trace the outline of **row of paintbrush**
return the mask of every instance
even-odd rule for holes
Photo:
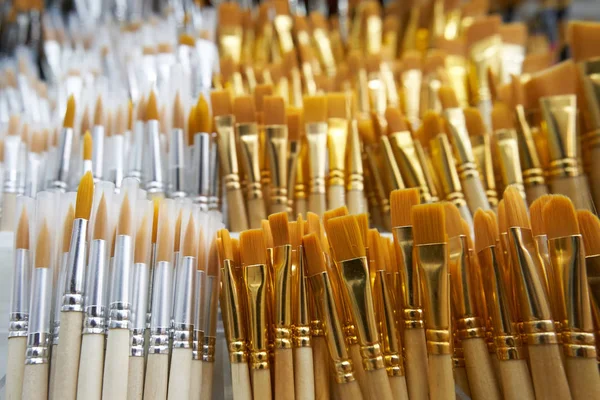
[[[39,192],[35,198],[19,196],[10,320],[6,390],[8,399],[198,399],[211,397],[217,323],[219,284],[219,269],[215,233],[222,226],[219,213],[204,212],[187,200],[150,201],[135,179],[124,179],[121,194],[116,194],[114,184],[103,180],[95,184],[90,172],[81,179],[77,193]]]
[[[597,263],[600,258],[600,220],[587,210],[576,211],[570,199],[560,195],[542,195],[528,210],[518,189],[511,186],[505,191],[497,212],[478,210],[475,214],[474,240],[457,207],[450,203],[421,204],[418,189],[401,189],[391,193],[391,221],[394,237],[392,242],[374,229],[369,229],[367,214],[352,215],[343,207],[326,212],[322,221],[314,212],[289,223],[287,213],[272,214],[260,229],[244,230],[236,240],[224,229],[217,234],[221,280],[221,309],[230,352],[233,399],[308,399],[312,398],[371,399],[455,399],[455,386],[474,399],[587,399],[600,397],[600,383],[595,334],[600,327]]]

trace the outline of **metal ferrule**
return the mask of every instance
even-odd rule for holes
[[[422,83],[422,71],[418,69],[413,69],[402,72],[402,82],[406,115],[412,126],[415,127],[419,125],[420,109],[421,81]]]
[[[126,155],[125,144],[126,136],[117,134],[112,136],[111,141],[113,154],[109,157],[112,161],[113,165],[110,166],[111,170],[111,175],[109,179],[114,183],[116,189],[120,189],[124,176],[125,171],[124,167],[125,153]],[[130,156],[129,152],[127,152],[127,156]]]
[[[599,78],[600,68],[600,59],[596,58],[591,60],[585,61],[578,64],[581,74],[580,74],[583,85],[585,100],[587,108],[583,110],[584,119],[587,127],[591,128],[591,132],[586,133],[581,139],[586,143],[594,147],[600,144],[600,82]],[[588,148],[585,144],[583,148]]]
[[[194,360],[202,360],[202,349],[204,338],[204,333],[203,296],[205,289],[205,272],[201,270],[197,270],[195,273],[194,319],[194,325],[192,349],[192,356]]]
[[[241,26],[228,26],[219,28],[219,36],[218,41],[220,57],[231,57],[235,63],[239,63],[241,58],[243,32]]]
[[[203,330],[193,329],[192,350],[192,359],[198,361],[202,361],[203,352],[204,334]]]
[[[133,135],[133,142],[131,148],[132,149],[131,154],[127,176],[137,178],[141,181],[144,169],[144,155],[146,151],[145,146],[145,129],[144,122],[137,120],[134,124],[132,135]]]
[[[390,213],[390,205],[388,196],[385,189],[381,174],[378,168],[377,157],[373,148],[369,146],[365,147],[366,158],[369,168],[370,176],[373,180],[373,185],[381,211],[381,213],[385,218],[389,217]]]
[[[66,283],[67,267],[68,257],[69,253],[66,252],[62,254],[60,261],[57,281],[56,282],[56,290],[54,296],[53,318],[52,325],[52,340],[54,345],[58,344],[60,325],[60,317],[62,301],[65,287]]]
[[[385,136],[381,136],[381,149],[383,153],[389,180],[392,186],[392,190],[403,189],[405,188],[404,182],[397,163],[393,153],[392,147],[390,141],[388,137],[384,135]]]
[[[362,151],[359,133],[356,119],[352,119],[350,123],[349,138],[349,150],[347,172],[348,180],[347,191],[364,191],[364,175],[362,157]]]
[[[108,274],[109,270],[108,257],[108,243],[104,240],[97,239],[91,241],[89,251],[89,264],[86,273],[86,279],[84,293],[85,315],[83,325],[83,334],[101,334],[105,333],[105,325],[106,311],[105,306],[107,302]]]
[[[407,130],[402,132],[396,132],[389,135],[389,139],[396,161],[401,172],[402,176],[408,187],[414,187],[419,188],[421,199],[425,204],[431,202],[431,196],[421,163],[420,163],[411,133]]]
[[[382,62],[380,65],[381,78],[383,82],[385,87],[388,106],[393,107],[399,107],[400,103],[399,94],[395,79],[394,74],[387,62]],[[414,105],[406,103],[406,107],[408,116],[410,110],[411,116],[414,109]],[[407,87],[404,85],[404,94],[407,95],[408,93],[406,91]],[[418,119],[413,121],[418,124]],[[417,104],[417,113],[419,108]],[[403,80],[403,85],[406,84]],[[413,98],[411,95],[411,101]],[[412,118],[410,122],[413,122]],[[417,101],[418,103],[418,96]]]
[[[171,198],[185,197],[187,188],[186,183],[185,140],[184,136],[185,134],[183,129],[175,128],[171,130],[169,146],[169,162],[168,166],[169,170],[169,176],[168,191]]]
[[[62,128],[59,140],[57,156],[58,156],[56,167],[57,168],[54,176],[52,182],[50,182],[50,187],[65,192],[68,186],[73,142],[74,130],[71,128]]]
[[[148,292],[150,271],[148,265],[144,263],[134,263],[132,273],[133,290],[132,293],[132,319],[131,323],[132,337],[130,351],[130,357],[145,357],[145,343],[146,321],[147,316],[146,312],[148,308]]]
[[[53,276],[51,268],[35,268],[32,275],[31,296],[31,300],[29,314],[29,323],[26,358],[26,364],[39,364],[48,362],[50,335],[50,319],[52,303],[52,282]]]
[[[562,312],[558,315],[566,319],[561,320],[563,329],[562,336],[566,356],[575,357],[596,357],[594,330],[588,284],[583,244],[581,235],[573,235],[549,240],[549,248],[553,271],[556,277],[557,290],[553,295],[558,297],[558,303]]]
[[[437,177],[433,172],[431,164],[431,161],[428,157],[421,143],[417,140],[418,141],[413,141],[417,158],[422,168],[423,173],[425,181],[429,189],[431,196],[430,202],[434,202],[439,201],[439,197],[438,188],[439,185]]]
[[[293,344],[295,348],[306,347],[311,347],[311,321],[309,309],[309,296],[306,277],[306,268],[303,247],[299,246],[297,250],[292,250],[292,262],[296,264],[295,271],[294,287],[297,289],[291,292],[295,294],[292,306],[294,308],[293,319]]]
[[[466,123],[463,111],[461,108],[449,108],[444,110],[443,114],[449,125],[451,134],[453,138],[452,142],[454,143],[455,151],[454,153],[457,157],[456,162],[460,169],[466,169],[465,163],[466,164],[475,164],[475,161],[468,131],[466,127]],[[475,165],[470,166],[475,169]]]
[[[453,89],[458,99],[461,108],[468,107],[469,103],[469,96],[465,82],[467,82],[467,63],[465,57],[458,55],[448,55],[445,60],[445,64],[448,74],[448,78]]]
[[[269,369],[267,334],[268,325],[267,318],[267,288],[268,282],[267,269],[267,265],[263,264],[245,266],[244,277],[246,289],[247,303],[249,311],[248,317],[250,329],[249,341],[250,355],[250,364],[252,369]]]
[[[146,316],[146,329],[150,329],[151,320],[151,316],[153,296],[154,274],[156,263],[156,254],[157,244],[152,242],[151,246],[150,272],[148,288],[148,298],[149,298]]]
[[[310,177],[309,187],[310,193],[317,194],[325,194],[326,190],[325,177],[326,173],[327,143],[327,137],[328,125],[324,122],[318,122],[314,123],[306,123],[306,135],[308,146],[309,170],[309,179]]]
[[[301,66],[302,74],[305,87],[305,93],[308,95],[315,95],[317,92],[317,88],[312,67],[309,62],[303,62]]]
[[[109,310],[110,319],[109,322],[109,329],[129,329],[131,324],[132,315],[131,310],[131,270],[133,263],[133,240],[131,236],[125,235],[117,235],[115,242],[115,249],[114,264],[112,269]]]
[[[432,158],[436,171],[438,171],[444,199],[454,204],[459,208],[466,205],[466,203],[452,152],[452,149],[448,138],[446,134],[439,134],[431,142]]]
[[[173,318],[174,322],[174,329],[173,348],[190,348],[192,339],[193,315],[194,283],[195,273],[197,269],[197,261],[196,257],[185,256],[181,259],[176,268],[176,280],[174,306]]]
[[[325,328],[326,342],[328,346],[330,355],[334,364],[335,374],[335,378],[338,383],[343,383],[355,381],[352,362],[349,357],[345,341],[343,329],[336,305],[336,299],[340,300],[336,295],[327,272],[322,272],[309,278],[311,287],[311,291],[314,297],[317,310],[323,319]]]
[[[145,125],[148,146],[146,152],[148,156],[148,176],[146,177],[146,190],[150,193],[159,193],[164,191],[163,165],[161,148],[159,126],[159,120],[148,120]]]
[[[95,183],[97,181],[103,180],[104,174],[104,163],[105,159],[104,150],[105,134],[105,130],[104,126],[96,125],[92,129],[92,141],[93,145],[92,152],[92,171]]]
[[[25,365],[45,364],[49,362],[50,352],[50,334],[47,332],[35,332],[27,334],[27,347],[25,357]]]
[[[522,169],[521,168],[517,138],[515,130],[509,130],[504,129],[495,131],[496,147],[497,151],[496,153],[499,161],[502,180],[505,187],[512,186],[518,189],[521,195],[524,199],[526,198],[525,194]]]
[[[217,134],[217,140],[219,156],[219,161],[222,177],[227,191],[240,189],[240,183],[237,154],[235,142],[235,128],[234,130],[235,119],[233,115],[219,116],[214,118],[215,126]]]
[[[368,93],[370,105],[372,112],[379,116],[384,115],[387,104],[386,92],[384,86],[379,69],[378,71],[369,73],[368,76]]]
[[[236,274],[231,260],[225,260],[221,269],[221,274],[222,280],[220,300],[223,320],[223,324],[228,345],[229,357],[231,363],[247,363],[247,351],[245,325],[245,321],[242,314],[242,298],[241,300]]]
[[[43,189],[45,183],[43,179],[45,175],[45,164],[46,156],[30,152],[27,155],[26,178],[25,195],[35,198],[37,193]]]
[[[291,245],[277,246],[273,250],[272,266],[274,282],[275,318],[275,333],[274,344],[276,349],[286,349],[292,347],[292,288],[293,284],[292,273],[292,249]]]
[[[487,75],[489,69],[496,73],[502,70],[502,56],[501,58],[502,43],[500,35],[492,35],[475,43],[471,48],[470,53],[470,67],[469,80],[475,89],[473,92],[474,100],[481,112],[486,125],[491,129],[491,92],[489,86]]]
[[[29,250],[25,249],[15,249],[14,258],[15,256],[10,308],[9,337],[22,337],[27,335],[29,315],[29,303],[31,275],[30,259]]]
[[[538,154],[529,123],[527,119],[526,112],[523,105],[517,105],[515,108],[517,127],[517,135],[520,160],[523,171],[523,180],[525,185],[545,184],[542,166]]]
[[[88,224],[88,220],[80,218],[76,218],[73,222],[73,226],[68,256],[66,268],[66,285],[62,302],[61,311],[73,311],[82,312],[84,300],[83,294],[84,284],[84,278],[86,263],[86,237]]]
[[[210,177],[209,204],[209,210],[220,210],[221,185],[221,178],[219,166],[220,164],[220,156],[218,151],[218,146],[217,141],[215,136],[211,141],[210,159],[209,170]],[[239,177],[238,179],[238,187],[239,185]]]
[[[510,84],[512,76],[520,76],[522,73],[522,68],[526,50],[524,46],[510,43],[502,43],[500,53],[501,51],[501,82],[504,84]]]
[[[423,301],[426,320],[426,338],[428,354],[451,354],[450,311],[449,296],[448,261],[447,244],[443,243],[434,244],[420,245],[416,246],[417,258],[423,294]]]
[[[402,311],[401,315],[404,329],[419,328],[424,328],[422,304],[422,296],[420,284],[419,271],[416,264],[413,259],[414,253],[414,246],[412,226],[393,227],[395,248],[398,255],[402,260],[400,264],[400,282],[402,282],[400,289]]]
[[[347,260],[338,263],[340,271],[340,276],[348,298],[358,333],[358,337],[364,369],[368,371],[385,368],[381,347],[378,341],[379,340],[372,292],[366,256],[353,259]]]
[[[210,193],[211,179],[210,157],[211,145],[211,137],[209,133],[201,133],[203,132],[194,134],[193,155],[192,167],[195,175],[192,191],[192,195],[195,196],[195,203],[199,204],[202,211],[208,211],[208,206]]]
[[[219,291],[219,280],[218,276],[206,275],[206,289],[204,293],[204,308],[203,312],[204,318],[204,337],[202,357],[203,361],[210,362],[214,362],[215,358],[215,351],[218,307]]]
[[[19,162],[20,148],[22,143],[20,136],[12,134],[14,135],[7,135],[4,139],[4,166],[3,187],[3,191],[7,193],[16,193],[18,189],[18,183],[20,174],[24,171],[19,171]]]
[[[313,30],[314,42],[317,48],[320,59],[327,75],[327,76],[332,77],[336,75],[336,63],[334,58],[328,33],[324,29],[318,28]]]
[[[496,181],[494,171],[494,167],[492,155],[492,148],[490,140],[490,135],[485,135],[471,136],[470,139],[472,146],[476,166],[481,177],[486,196],[490,205],[494,208],[496,208],[498,204],[498,194],[496,188]],[[516,161],[518,164],[518,153],[515,153]]]
[[[172,303],[172,293],[173,267],[170,262],[162,261],[158,261],[154,268],[154,277],[152,295],[152,310],[150,324],[150,333],[149,354],[169,354],[169,343],[171,323],[170,318],[172,310],[171,301]]]
[[[436,70],[427,74],[424,78],[424,82],[421,90],[420,107],[420,111],[422,116],[425,112],[425,110],[431,110],[441,114],[442,109],[441,100],[440,102],[438,94],[440,86],[442,85],[441,78]]]
[[[511,267],[514,272],[515,280],[514,284],[518,287],[518,300],[520,316],[523,320],[523,331],[528,344],[532,345],[554,343],[558,342],[551,313],[550,305],[545,288],[543,278],[539,274],[542,261],[537,250],[536,244],[530,229],[517,227],[511,227],[508,231],[508,238],[511,260]]]
[[[363,67],[356,72],[357,88],[357,100],[360,113],[370,113],[370,101],[369,97],[368,76],[366,71]]]
[[[239,135],[239,143],[241,148],[241,152],[245,167],[244,169],[248,178],[247,193],[248,199],[258,199],[263,197],[261,179],[259,154],[260,156],[260,150],[258,126],[256,123],[239,123],[235,125]]]
[[[264,128],[268,155],[271,181],[270,189],[271,205],[287,204],[289,189],[288,183],[291,175],[288,168],[291,166],[288,163],[289,158],[292,157],[292,150],[288,153],[288,133],[286,125],[266,125]],[[295,147],[299,149],[298,141],[294,141]],[[298,151],[294,154],[297,159]]]
[[[404,369],[400,355],[401,351],[401,347],[398,340],[399,336],[396,328],[395,305],[392,293],[392,288],[384,270],[378,270],[375,275],[374,294],[374,300],[377,310],[376,315],[379,327],[380,341],[384,357],[384,362],[388,376],[404,376]]]

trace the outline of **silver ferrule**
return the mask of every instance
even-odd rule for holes
[[[205,337],[216,337],[217,317],[218,295],[219,287],[218,276],[213,276],[207,275],[205,281],[204,299],[203,304],[204,331]]]
[[[146,329],[141,329],[133,328],[131,333],[131,337],[130,356],[133,357],[145,357],[145,335]]]
[[[156,263],[154,270],[154,276],[152,294],[152,302],[150,327],[152,331],[159,329],[164,329],[169,330],[170,326],[170,320],[172,309],[172,293],[171,295],[173,276],[173,268],[171,262],[161,261]]]
[[[68,255],[68,251],[62,254],[58,273],[57,286],[55,293],[54,305],[53,309],[52,336],[52,341],[54,345],[58,344],[59,337],[60,323],[60,315],[62,307],[62,302],[66,281],[67,269]]]
[[[51,329],[50,322],[52,302],[52,282],[53,276],[51,268],[34,268],[32,279],[31,296],[31,300],[29,314],[29,326],[28,337],[33,333],[41,333],[49,334]]]
[[[26,336],[27,334],[29,314],[29,295],[30,273],[29,250],[25,249],[15,249],[15,257],[10,310],[9,337]]]
[[[132,295],[132,328],[134,331],[139,330],[143,332],[146,327],[146,315],[148,308],[148,294],[150,270],[148,265],[145,263],[133,263],[132,282],[133,282]]]
[[[150,193],[164,192],[163,168],[159,128],[159,120],[150,120],[146,122],[146,134],[148,141],[147,156],[148,154],[148,175],[146,178],[146,190]]]
[[[195,274],[197,267],[197,258],[186,256],[181,259],[176,268],[176,280],[173,317],[174,323],[174,328],[173,347],[180,348],[189,348],[191,344],[191,337],[193,317],[194,282]]]
[[[97,181],[103,180],[104,174],[104,152],[105,130],[104,126],[99,125],[95,125],[92,129],[92,141],[93,145],[92,150],[92,172],[95,183]]]
[[[56,171],[53,180],[50,184],[50,188],[66,191],[69,179],[69,175],[71,160],[73,142],[74,130],[71,128],[62,128],[61,135],[59,141],[56,164]]]
[[[89,266],[86,274],[85,291],[84,289],[85,316],[83,324],[83,333],[97,334],[101,334],[105,332],[106,307],[108,282],[108,245],[105,240],[97,239],[91,241],[89,251]]]
[[[212,81],[215,71],[215,66],[218,66],[218,53],[217,46],[212,41],[205,39],[196,39],[196,47],[198,62],[196,73],[196,83],[198,92],[209,93],[212,87]]]
[[[204,317],[203,310],[204,294],[206,290],[205,286],[206,282],[206,273],[201,270],[197,270],[195,274],[195,278],[194,315],[194,325],[195,329],[203,332],[204,326]]]
[[[121,187],[124,176],[124,169],[125,147],[125,135],[113,135],[111,139],[112,143],[112,154],[110,157],[112,161],[111,169],[111,173],[110,180],[115,184],[115,188],[118,189]]]
[[[25,195],[34,198],[36,197],[37,192],[43,190],[43,179],[44,173],[43,166],[44,157],[39,154],[35,153],[29,153],[27,156],[26,179],[25,190]]]
[[[129,166],[127,176],[136,178],[140,180],[142,179],[142,173],[144,165],[144,159],[143,155],[146,150],[144,144],[145,126],[143,121],[136,121],[133,128],[133,143],[131,147],[131,151],[129,155]]]
[[[50,334],[47,332],[32,332],[27,334],[27,344],[25,364],[29,365],[36,364],[44,364],[49,362],[49,354]]]
[[[193,194],[195,196],[195,202],[200,205],[201,210],[204,211],[208,210],[208,204],[210,195],[211,181],[211,171],[210,167],[211,155],[211,138],[209,133],[197,133],[194,135],[193,154],[193,163],[192,167],[195,175],[194,178]]]
[[[20,174],[24,172],[19,170],[19,161],[21,142],[20,136],[16,135],[6,135],[4,142],[4,168],[3,187],[3,191],[7,193],[16,193],[18,190],[18,185]]]
[[[173,198],[186,197],[186,179],[185,150],[186,148],[184,134],[185,136],[184,129],[175,128],[171,130],[171,134],[169,146],[169,180],[168,187],[169,197]]]
[[[66,281],[61,310],[64,311],[74,311],[83,312],[83,300],[84,279],[86,256],[86,237],[88,220],[80,218],[73,220],[73,227],[70,244],[66,269]]]
[[[147,308],[146,319],[146,329],[150,329],[153,293],[154,277],[155,273],[156,257],[156,247],[157,249],[156,243],[152,243],[151,246],[150,274],[149,278],[148,291],[148,299],[149,299]]]
[[[109,329],[129,329],[131,321],[131,271],[133,260],[133,240],[131,236],[127,235],[118,235],[115,240],[115,249],[114,264],[112,269],[109,311],[110,312]]]
[[[213,138],[211,141],[209,171],[210,180],[209,197],[209,210],[218,210],[220,201],[219,198],[219,187],[220,183],[219,168],[219,156],[218,152],[216,139]]]

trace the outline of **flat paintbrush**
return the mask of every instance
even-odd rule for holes
[[[326,166],[327,132],[328,128],[327,119],[327,102],[325,96],[304,96],[304,119],[308,149],[309,173],[309,193],[308,210],[322,216],[327,209],[326,198],[326,185],[325,181],[326,171]]]
[[[327,204],[329,209],[340,207],[346,203],[345,196],[345,172],[346,150],[348,141],[349,123],[349,104],[347,104],[347,98],[345,93],[329,93],[327,96],[327,110],[328,114],[327,125],[327,141],[329,156],[329,166]]]

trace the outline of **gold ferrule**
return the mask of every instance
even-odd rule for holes
[[[265,125],[265,133],[271,180],[270,191],[271,189],[271,204],[275,205],[280,204],[287,204],[288,196],[288,133],[286,125]]]
[[[382,44],[382,54],[385,59],[396,59],[398,54],[397,55],[398,47],[398,32],[394,30],[383,31]]]
[[[349,146],[347,162],[347,170],[348,178],[347,191],[364,191],[364,175],[362,157],[361,144],[358,131],[357,120],[353,119],[350,123],[349,142]]]
[[[424,178],[430,193],[431,197],[428,202],[434,202],[439,201],[439,191],[438,187],[440,186],[437,177],[434,173],[432,163],[425,151],[421,143],[417,140],[413,142],[418,160],[422,168]],[[425,198],[422,197],[422,202],[427,202]]]
[[[527,119],[525,110],[522,105],[517,105],[515,109],[517,128],[517,133],[519,157],[523,171],[522,172],[524,184],[528,185],[545,184],[542,166],[540,161],[535,143],[528,120]]]
[[[500,35],[492,35],[475,43],[471,48],[470,53],[470,72],[469,80],[473,88],[472,95],[473,102],[476,104],[482,102],[491,100],[491,94],[488,82],[488,69],[490,69],[497,75],[501,70],[501,57],[502,43]]]
[[[444,110],[443,114],[449,125],[454,145],[454,153],[457,158],[456,162],[460,167],[458,168],[465,168],[462,166],[469,164],[474,164],[475,160],[467,128],[463,110],[459,108],[449,108]]]
[[[445,64],[448,75],[449,82],[455,93],[459,102],[461,108],[465,108],[469,106],[469,97],[467,89],[467,62],[465,57],[456,55],[448,55],[445,60]]]
[[[400,107],[400,101],[398,91],[395,80],[394,74],[387,62],[382,62],[380,66],[380,70],[382,81],[385,86],[387,101],[389,107]]]
[[[594,316],[598,316],[597,321],[598,323],[597,328],[600,328],[600,255],[590,255],[585,258],[586,266],[586,273],[590,291],[590,297],[594,305]]]
[[[368,75],[367,74],[366,69],[362,68],[357,71],[356,81],[357,79],[357,98],[359,110],[362,113],[370,113],[370,100]]]
[[[380,72],[373,72],[368,75],[368,90],[370,109],[375,115],[382,116],[384,115],[387,104],[387,99],[385,85],[382,79]]]
[[[376,153],[374,148],[370,146],[365,147],[366,160],[368,164],[369,168],[370,176],[373,182],[372,186],[374,187],[377,198],[381,211],[382,215],[387,216],[390,212],[390,207],[388,198],[382,178],[380,171],[377,164],[377,158]]]
[[[348,120],[344,118],[329,118],[327,125],[327,144],[329,155],[329,186],[345,186],[345,160],[348,137]]]
[[[248,310],[248,317],[250,329],[250,340],[249,344],[250,352],[251,365],[253,369],[269,369],[267,332],[268,328],[267,311],[267,302],[269,297],[267,292],[268,280],[268,270],[267,265],[263,264],[247,265],[244,270],[244,277]]]
[[[511,43],[502,43],[501,52],[501,63],[500,80],[502,84],[510,84],[512,76],[520,76],[522,73],[522,67],[526,51],[525,46]]]
[[[582,173],[579,158],[579,152],[577,132],[577,100],[575,95],[563,95],[561,96],[552,96],[540,98],[540,104],[546,128],[548,149],[550,160],[548,175],[552,177],[569,177],[578,176]]]
[[[245,165],[244,169],[248,178],[247,195],[248,199],[255,199],[263,197],[261,180],[260,161],[260,144],[258,126],[256,123],[239,123],[235,125],[238,132],[241,154]]]
[[[315,95],[317,92],[317,88],[314,76],[312,65],[308,62],[303,62],[301,66],[302,73],[304,80],[304,86],[305,84],[304,90],[307,95]]]
[[[567,357],[580,358],[597,358],[596,341],[594,332],[568,331],[561,334],[564,352]]]
[[[475,290],[478,288],[473,287],[475,280],[473,268],[469,259],[468,248],[466,236],[461,235],[456,237],[450,238],[447,245],[448,251],[448,265],[451,281],[451,295],[455,317],[459,318],[458,323],[459,332],[463,329],[468,330],[475,328],[480,328],[484,325],[473,326],[474,322],[483,324],[483,321],[473,321],[468,319],[476,316]],[[464,319],[464,327],[459,326]]]
[[[524,351],[521,337],[517,335],[495,335],[493,344],[495,348],[495,352],[498,359],[502,361],[515,360],[521,360],[526,359],[526,355]]]
[[[292,347],[292,249],[291,245],[278,246],[274,248],[272,262],[274,283],[275,301],[275,347],[283,349]]]
[[[319,194],[325,194],[326,192],[325,178],[326,174],[326,163],[327,135],[328,125],[324,122],[320,122],[316,123],[306,123],[306,136],[308,145],[309,169],[309,187],[310,193]]]
[[[431,202],[431,196],[427,182],[425,178],[424,169],[419,160],[415,144],[409,131],[395,132],[388,136],[396,160],[402,175],[408,187],[414,187],[419,188],[421,199],[425,204]]]
[[[247,362],[247,356],[245,326],[245,319],[242,313],[242,306],[235,269],[231,260],[224,260],[221,270],[221,307],[223,323],[228,345],[230,360],[234,363],[243,363]]]
[[[240,63],[242,50],[242,41],[243,31],[241,26],[236,26],[234,27],[219,28],[219,52],[222,57],[231,57],[236,64]]]
[[[387,171],[388,175],[391,185],[391,190],[404,189],[405,187],[404,182],[394,155],[391,143],[387,136],[381,136],[381,149],[383,153]]]
[[[524,199],[526,198],[524,188],[523,175],[521,167],[516,131],[511,129],[503,129],[495,131],[496,149],[496,154],[499,161],[502,180],[504,187],[513,186],[517,188]]]
[[[384,355],[384,362],[389,376],[402,376],[404,373],[400,357],[401,347],[398,340],[399,336],[397,330],[394,300],[392,294],[392,289],[386,272],[382,270],[377,270],[375,276],[375,284],[373,289],[375,306],[377,311],[376,316],[378,321],[381,347]]]
[[[242,75],[239,71],[237,71],[232,74],[232,82],[233,92],[234,96],[241,96],[245,94],[246,92]]]
[[[488,201],[493,208],[497,207],[498,201],[498,196],[496,188],[496,181],[494,172],[494,168],[492,156],[492,149],[489,135],[480,135],[476,136],[472,136],[471,139],[473,153],[476,165],[481,177]]]
[[[402,47],[405,51],[415,49],[416,45],[417,37],[417,31],[419,27],[419,23],[421,16],[421,7],[413,7],[408,11],[409,15],[406,27],[404,31],[404,35],[402,45]]]
[[[293,67],[289,72],[290,76],[291,93],[289,101],[290,105],[297,107],[302,107],[302,100],[303,102],[302,93],[302,79],[300,71],[297,67]]]
[[[368,54],[378,54],[381,52],[382,42],[382,21],[380,15],[371,15],[365,20],[366,28],[366,34],[365,49]]]
[[[293,269],[295,273],[293,286],[295,290],[292,290],[294,296],[293,305],[293,328],[294,334],[293,343],[295,347],[311,347],[311,321],[309,309],[309,296],[306,278],[306,270],[304,253],[302,245],[296,250],[292,250],[292,258],[293,262],[297,267]]]
[[[453,9],[447,10],[445,14],[445,23],[444,28],[443,37],[448,40],[452,40],[458,38],[461,29],[462,11],[460,7],[458,7]]]
[[[277,34],[278,41],[281,54],[286,54],[294,49],[294,45],[291,33],[292,28],[293,24],[292,18],[288,15],[279,14],[274,17],[273,23],[275,30]]]
[[[429,110],[435,111],[437,113],[442,113],[442,106],[438,95],[439,89],[442,85],[442,81],[436,72],[433,72],[426,75],[423,79],[423,83],[421,87],[420,102],[420,112],[422,117],[425,112]]]
[[[583,85],[585,102],[587,106],[582,112],[586,126],[593,130],[592,131],[589,139],[594,138],[594,145],[598,145],[600,138],[600,58],[597,58],[579,63],[578,67],[579,67],[581,79]]]
[[[257,85],[257,82],[255,72],[253,66],[250,64],[244,64],[243,68],[246,79],[248,86],[249,92],[253,93]]]
[[[449,140],[446,134],[439,134],[431,142],[432,159],[435,170],[439,172],[439,176],[443,194],[442,198],[458,206],[466,205],[466,203],[457,170]]]
[[[406,116],[414,128],[419,125],[420,117],[420,100],[422,76],[421,70],[416,69],[412,69],[403,72],[401,78],[403,91],[405,111]]]
[[[324,66],[327,76],[332,77],[336,76],[336,65],[335,60],[331,46],[331,43],[327,34],[326,31],[320,28],[318,28],[313,30],[313,34],[315,45],[316,45],[321,63]]]
[[[414,255],[414,243],[413,239],[412,226],[406,226],[402,227],[394,227],[393,230],[396,253],[399,257],[401,305],[403,309],[402,314],[405,328],[423,328],[424,326],[422,307],[422,296],[420,284],[419,271],[416,264],[416,260],[413,259]]]
[[[293,207],[295,187],[296,183],[297,173],[303,169],[302,164],[302,160],[300,157],[301,146],[301,142],[297,140],[289,141],[289,149],[288,156],[286,162],[287,166],[286,168],[287,172],[287,176],[286,180],[287,184],[288,208],[288,213],[291,215]],[[298,164],[300,164],[300,168],[298,168]]]
[[[235,143],[235,128],[234,130],[235,119],[233,115],[226,115],[213,118],[218,139],[217,144],[221,173],[227,190],[234,190],[240,188],[238,161]]]
[[[557,289],[555,281],[556,275],[552,273],[552,265],[550,257],[548,239],[546,235],[538,235],[534,237],[536,243],[538,252],[542,260],[541,267],[539,273],[545,285],[546,291],[550,296],[549,297],[551,304],[552,314],[557,323],[558,321],[559,309],[556,304],[557,299],[553,294]]]

